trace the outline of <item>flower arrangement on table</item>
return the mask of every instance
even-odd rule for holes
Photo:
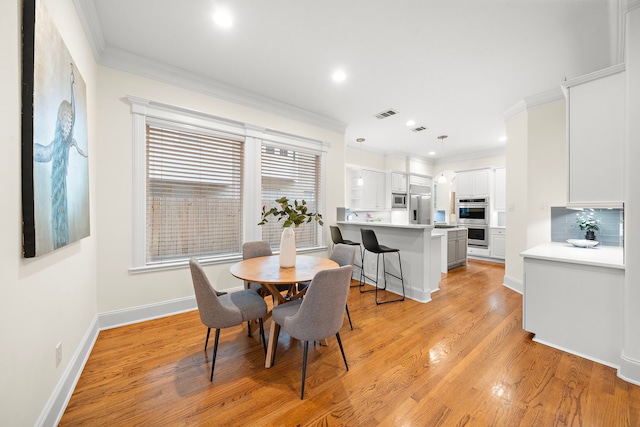
[[[576,221],[580,229],[586,232],[585,238],[588,240],[595,240],[595,235],[594,231],[599,229],[599,220],[592,211],[583,211],[576,214]]]
[[[323,225],[322,215],[318,213],[309,212],[305,199],[300,202],[295,199],[293,205],[289,203],[288,197],[283,197],[274,201],[281,206],[267,210],[265,205],[262,208],[262,218],[258,225],[265,225],[268,221],[268,217],[272,216],[277,217],[278,222],[282,221],[283,232],[281,236],[280,249],[280,266],[284,268],[295,266],[296,252],[295,234],[291,226],[298,227],[302,224],[316,221],[319,225]]]
[[[262,206],[262,218],[258,225],[265,225],[268,221],[267,217],[271,216],[278,217],[278,221],[284,220],[282,227],[286,228],[294,225],[296,229],[302,224],[311,222],[314,220],[320,224],[318,225],[323,225],[322,215],[318,213],[309,212],[306,202],[303,198],[299,204],[298,200],[294,200],[294,204],[291,205],[287,197],[283,197],[274,201],[280,205],[280,208],[276,207],[266,210],[266,206]]]

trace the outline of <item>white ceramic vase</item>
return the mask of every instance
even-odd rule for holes
[[[280,249],[279,257],[280,267],[287,268],[294,267],[296,262],[296,245],[294,229],[291,227],[284,228],[281,236]]]

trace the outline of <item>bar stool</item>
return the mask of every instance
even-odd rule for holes
[[[376,274],[375,278],[370,277],[365,274],[363,269],[361,270],[360,293],[374,291],[372,290],[363,290],[365,278],[371,280],[375,285],[375,300],[377,305],[393,302],[403,301],[405,298],[405,292],[401,262],[399,249],[391,248],[379,244],[375,232],[371,229],[361,229],[362,241],[364,246],[364,250],[362,258],[362,263],[364,266],[364,257],[367,251],[376,254]],[[384,287],[379,289],[386,290],[386,276],[389,275],[400,280],[402,285],[402,297],[397,299],[382,301],[378,301],[378,277],[380,255],[382,255]],[[398,254],[398,258],[400,271],[400,276],[395,275],[386,271],[385,258],[385,254],[394,252]]]
[[[333,242],[334,246],[338,244],[342,244],[354,246],[358,246],[360,251],[360,257],[361,263],[358,265],[354,260],[353,266],[361,269],[361,279],[363,270],[362,267],[362,260],[363,254],[361,244],[358,242],[343,239],[340,229],[336,226],[330,226],[331,237]],[[359,285],[354,285],[350,287],[361,286]]]

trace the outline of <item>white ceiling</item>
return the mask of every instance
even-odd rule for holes
[[[609,0],[288,0],[237,0],[224,2],[212,0],[74,0],[99,63],[167,81],[252,106],[256,106],[337,130],[346,128],[346,142],[356,147],[355,138],[366,138],[362,148],[394,153],[406,153],[439,159],[503,148],[504,122],[502,114],[524,98],[558,88],[564,78],[576,77],[615,64],[616,16],[611,16]],[[213,25],[212,14],[217,7],[226,7],[234,17],[234,25],[225,31]],[[347,79],[339,85],[333,82],[330,74],[339,67],[347,73]],[[374,115],[391,107],[400,114],[379,121]],[[429,130],[415,133],[405,123],[410,118]],[[436,136],[449,135],[442,146]],[[435,157],[427,154],[432,150],[439,152]]]

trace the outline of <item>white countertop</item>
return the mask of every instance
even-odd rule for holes
[[[623,247],[605,246],[597,246],[593,248],[580,248],[572,246],[568,243],[552,242],[538,245],[519,254],[523,257],[528,258],[546,260],[571,263],[603,267],[621,269],[625,269],[624,260]]]
[[[422,230],[426,229],[430,230],[434,228],[434,225],[411,224],[398,224],[378,222],[374,221],[370,222],[348,221],[337,221],[337,224],[346,225],[368,226],[383,227],[397,228],[414,229],[418,229]]]

